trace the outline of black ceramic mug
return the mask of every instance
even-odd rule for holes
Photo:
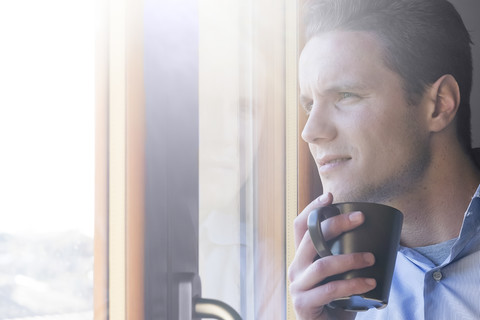
[[[375,257],[375,265],[363,269],[353,270],[327,278],[323,283],[335,280],[349,279],[361,277],[374,278],[378,285],[372,290],[363,294],[343,298],[332,301],[328,306],[353,311],[363,311],[373,308],[381,309],[387,305],[403,221],[403,214],[398,210],[392,207],[380,204],[360,202],[347,202],[334,204],[316,209],[309,214],[308,225],[310,235],[316,250],[320,257],[358,252],[371,252]],[[361,210],[365,217],[364,223],[358,227],[328,241],[324,239],[320,226],[322,221],[333,216]]]

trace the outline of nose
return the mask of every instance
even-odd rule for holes
[[[321,141],[329,141],[334,139],[337,135],[337,131],[333,121],[328,113],[328,111],[323,108],[314,107],[311,112],[308,118],[301,135],[303,140],[310,144],[314,143],[318,143]]]

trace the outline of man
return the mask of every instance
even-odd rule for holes
[[[480,172],[474,161],[471,148],[469,99],[472,75],[470,36],[454,7],[445,0],[317,0],[307,3],[306,22],[307,42],[299,60],[299,78],[301,101],[309,116],[302,134],[316,162],[323,187],[324,194],[308,205],[295,221],[296,256],[289,269],[290,291],[298,319],[480,319]],[[331,256],[315,260],[316,253],[307,230],[307,215],[315,208],[342,201],[362,201],[383,203],[399,209],[405,216],[388,305],[385,309],[354,313],[325,306],[334,299],[367,292],[376,286],[375,280],[359,278],[320,284],[326,277],[375,264],[375,258],[370,252]],[[328,240],[360,225],[364,218],[362,213],[354,212],[328,219],[322,225],[323,233]]]

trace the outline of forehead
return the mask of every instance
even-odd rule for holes
[[[300,87],[310,86],[314,83],[320,86],[331,86],[339,84],[345,86],[349,84],[358,84],[361,82],[363,86],[376,85],[385,77],[392,76],[393,72],[385,66],[383,49],[379,40],[371,33],[355,31],[330,31],[332,32],[323,33],[310,39],[303,50],[300,57],[299,64],[299,77]]]

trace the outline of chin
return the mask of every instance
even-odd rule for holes
[[[324,189],[324,193],[330,192],[333,196],[333,202],[336,203],[353,201],[357,201],[354,199],[353,200],[351,196],[349,193],[345,193],[345,191],[343,191],[339,192],[331,189],[325,188]]]
[[[331,192],[333,196],[333,199],[334,203],[347,202],[375,202],[374,198],[371,193],[367,192],[362,192],[362,190],[354,189],[346,190],[344,189],[339,191],[338,189],[332,188],[334,189],[325,188],[324,191],[327,192]]]

